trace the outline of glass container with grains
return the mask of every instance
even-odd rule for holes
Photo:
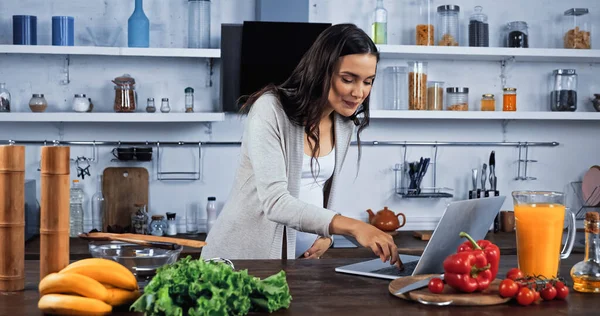
[[[428,102],[427,110],[433,110],[440,111],[444,109],[443,103],[444,97],[444,82],[438,81],[431,81],[427,83],[427,104]]]
[[[432,9],[432,4],[433,0],[418,0],[419,8],[419,21],[416,27],[416,45],[431,46],[435,45],[434,38],[434,17]]]
[[[416,61],[408,62],[409,67],[408,84],[409,92],[408,90],[409,98],[409,110],[427,110],[427,62]]]
[[[453,111],[468,111],[469,108],[468,103],[468,95],[469,89],[465,87],[450,87],[446,89],[447,100],[446,103],[446,110]]]

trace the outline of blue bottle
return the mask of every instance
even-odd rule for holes
[[[135,7],[134,11],[128,20],[128,47],[149,47],[149,20],[145,14],[143,10],[143,0],[135,0]]]

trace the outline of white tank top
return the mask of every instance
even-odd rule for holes
[[[322,157],[318,157],[318,162],[313,160],[313,167],[316,177],[316,181],[312,173],[310,165],[312,160],[310,156],[305,154],[303,156],[301,183],[299,193],[299,199],[305,202],[316,206],[323,207],[324,194],[323,189],[326,181],[330,179],[334,172],[335,164],[335,146],[330,153]],[[296,245],[295,258],[301,257],[313,244],[318,237],[316,234],[302,232],[296,231]]]

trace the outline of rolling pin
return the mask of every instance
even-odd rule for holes
[[[151,242],[164,243],[169,243],[184,246],[196,248],[201,248],[205,246],[207,242],[187,239],[167,237],[138,234],[125,233],[123,234],[108,233],[92,232],[94,233],[81,234],[80,237],[88,239],[109,240],[123,241],[124,239],[129,241],[134,240],[139,240]]]

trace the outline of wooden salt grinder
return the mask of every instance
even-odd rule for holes
[[[25,200],[24,196],[25,174],[25,146],[0,146],[0,291],[5,292],[24,290],[24,254]]]
[[[69,211],[70,205],[70,147],[54,146],[43,146],[41,152],[41,201],[40,224],[40,280],[44,278],[47,274],[58,272],[64,268],[69,264],[69,224],[70,215]]]

